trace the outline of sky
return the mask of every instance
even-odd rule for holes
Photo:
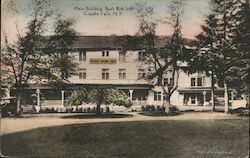
[[[100,0],[51,0],[51,9],[58,13],[59,13],[66,17],[72,17],[76,19],[76,23],[75,28],[80,35],[112,35],[110,34],[123,35],[127,34],[134,35],[138,30],[138,25],[135,8],[138,4],[148,7],[152,7],[154,10],[154,18],[158,20],[165,18],[167,15],[167,6],[170,0]],[[1,7],[1,34],[6,34],[9,38],[14,40],[16,38],[17,28],[22,35],[25,31],[25,28],[30,17],[28,14],[31,0],[14,0],[12,5],[8,0],[3,0]],[[185,38],[193,39],[195,35],[200,32],[200,26],[203,22],[204,18],[209,12],[209,0],[185,0],[186,4],[184,7],[184,15],[182,23],[182,31]],[[170,26],[166,24],[158,23],[156,30],[156,35],[170,35],[172,31]],[[6,6],[6,4],[11,4],[8,6],[15,6],[17,9],[23,11],[13,16],[10,11]]]

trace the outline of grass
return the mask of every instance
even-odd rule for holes
[[[186,121],[155,121],[133,122],[105,123],[68,125],[52,127],[40,128],[28,131],[5,135],[1,139],[1,144],[2,154],[10,156],[30,156],[37,157],[41,156],[46,157],[68,157],[72,156],[89,157],[115,157],[162,158],[168,157],[187,158],[203,157],[211,158],[238,157],[247,156],[249,153],[249,120],[244,119],[240,120],[208,120]]]

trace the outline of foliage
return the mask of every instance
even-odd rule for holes
[[[189,63],[191,68],[188,70],[197,71],[203,71],[207,72],[207,75],[210,75],[212,79],[212,88],[215,82],[215,77],[221,87],[224,83],[225,93],[224,92],[225,100],[225,111],[229,110],[228,109],[228,87],[233,88],[240,87],[244,92],[248,86],[248,80],[246,83],[246,79],[248,79],[249,67],[249,2],[245,1],[223,0],[211,0],[212,11],[211,14],[206,17],[205,24],[201,26],[202,30],[201,33],[196,36],[196,49],[192,61]]]
[[[27,84],[29,81],[40,82],[64,83],[66,78],[75,72],[76,66],[68,55],[68,51],[74,39],[75,39],[76,33],[72,26],[75,23],[71,19],[63,18],[60,15],[56,20],[55,18],[53,35],[49,37],[47,44],[44,44],[44,35],[48,30],[47,21],[52,17],[53,13],[50,7],[50,2],[46,0],[33,0],[29,11],[31,17],[27,24],[26,31],[24,34],[21,34],[17,28],[17,40],[12,43],[8,40],[8,36],[5,34],[4,46],[2,49],[2,61],[5,66],[10,68],[10,72],[6,75],[8,80],[12,81],[12,83],[17,90],[18,106],[20,108],[20,100],[21,94],[24,84]],[[62,75],[58,75],[59,72]]]
[[[130,102],[129,98],[123,91],[112,88],[107,88],[91,87],[87,87],[77,90],[75,90],[66,100],[66,105],[82,105],[82,103],[92,103],[97,105],[97,109],[97,111],[102,109],[98,109],[99,108],[98,105],[104,104],[106,105],[110,104],[114,104],[128,107],[131,106],[131,102]]]
[[[118,40],[117,43],[119,43],[123,50],[143,50],[145,54],[143,62],[149,64],[148,70],[146,75],[146,79],[155,82],[150,82],[155,86],[157,85],[162,87],[163,92],[165,93],[166,97],[167,104],[170,104],[170,98],[173,93],[178,87],[179,71],[182,67],[179,63],[187,60],[188,59],[185,54],[188,53],[184,47],[184,40],[182,37],[181,29],[182,27],[181,21],[184,11],[184,5],[185,3],[180,0],[172,0],[168,6],[168,16],[164,22],[168,24],[172,28],[173,32],[167,43],[166,43],[164,48],[160,48],[156,47],[156,43],[158,38],[155,30],[157,25],[156,21],[153,17],[154,11],[152,7],[139,7],[137,14],[137,20],[139,24],[138,31],[134,37],[126,36],[122,39]],[[163,84],[165,76],[171,76],[173,82],[166,85]],[[165,109],[168,111],[168,108]]]

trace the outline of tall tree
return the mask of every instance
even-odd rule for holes
[[[223,82],[224,87],[224,91],[225,113],[227,113],[229,109],[228,87],[231,78],[230,73],[230,69],[234,66],[233,62],[238,55],[237,50],[237,49],[233,44],[233,37],[235,36],[235,32],[238,28],[238,21],[236,17],[239,11],[239,6],[241,2],[240,1],[230,0],[211,0],[212,7],[212,11],[215,15],[215,18],[218,20],[216,30],[217,33],[216,38],[217,40],[215,44],[216,44],[216,53],[217,51],[219,58],[220,56],[220,60],[218,63],[218,67],[220,67],[220,71],[218,71],[216,75],[219,80],[219,81]]]
[[[236,19],[239,23],[238,27],[235,31],[235,35],[233,39],[233,43],[234,45],[237,49],[237,56],[233,62],[233,66],[230,69],[231,82],[231,86],[236,89],[239,93],[240,94],[245,94],[248,103],[249,105],[249,76],[250,66],[249,61],[250,55],[249,57],[250,51],[250,5],[248,0],[243,0],[238,7],[239,11],[237,12]]]
[[[183,66],[179,63],[185,60],[185,55],[184,41],[182,37],[181,28],[181,21],[184,11],[184,2],[180,0],[172,0],[168,7],[168,14],[170,15],[165,22],[171,26],[173,30],[173,34],[171,36],[169,40],[166,44],[165,48],[157,48],[156,45],[157,37],[155,33],[156,26],[157,26],[155,21],[153,18],[153,8],[149,7],[147,8],[143,7],[139,7],[137,17],[139,25],[139,29],[135,37],[126,37],[125,41],[120,41],[123,49],[128,50],[128,49],[132,50],[141,49],[145,51],[144,58],[144,62],[150,65],[146,76],[147,80],[157,81],[152,84],[156,85],[161,86],[162,90],[165,95],[163,105],[165,108],[165,112],[169,112],[169,107],[171,106],[170,99],[172,94],[178,87],[179,71]],[[164,78],[167,76],[171,76],[168,83],[164,82]]]
[[[205,20],[205,24],[201,25],[201,27],[202,31],[196,36],[195,43],[195,47],[193,57],[191,61],[190,59],[188,71],[189,73],[200,72],[206,72],[206,75],[211,77],[211,93],[212,108],[213,112],[215,109],[215,99],[214,97],[216,72],[220,71],[220,67],[218,67],[218,62],[220,62],[220,58],[217,53],[216,50],[216,37],[217,33],[216,31],[218,20],[215,18],[215,14],[211,14],[207,16]]]
[[[9,77],[12,78],[13,83],[16,90],[17,102],[17,114],[21,113],[20,112],[21,100],[21,94],[24,87],[30,80],[35,81],[37,78],[39,82],[40,81],[38,77],[44,74],[51,74],[46,61],[49,57],[43,56],[48,52],[58,54],[53,50],[57,50],[57,45],[52,47],[50,44],[45,45],[45,47],[41,47],[41,43],[43,43],[44,37],[44,32],[48,31],[48,27],[47,20],[51,17],[53,13],[50,8],[50,4],[49,1],[43,0],[32,0],[32,5],[29,11],[31,12],[31,20],[28,21],[26,29],[26,33],[22,34],[17,30],[17,41],[12,44],[9,42],[7,34],[5,37],[5,45],[3,48],[2,58],[3,64],[11,68],[11,72]],[[56,41],[64,40],[65,35],[69,34],[70,31],[74,32],[72,36],[66,37],[71,39],[70,41],[74,40],[75,31],[71,29],[69,29],[71,25],[71,22],[63,21],[60,19],[58,19],[55,24],[56,27],[55,32],[55,36],[50,36],[49,43]],[[66,43],[69,45],[70,43]]]
[[[216,77],[219,84],[224,86],[224,92],[225,112],[227,113],[229,108],[228,104],[229,102],[228,93],[228,89],[229,85],[232,88],[231,84],[234,79],[239,77],[235,71],[241,67],[241,68],[246,66],[246,61],[244,62],[240,61],[241,56],[246,56],[245,51],[242,55],[240,52],[239,41],[237,43],[237,33],[239,33],[239,27],[243,19],[241,15],[242,9],[240,6],[242,6],[243,1],[225,0],[211,0],[211,14],[207,16],[205,23],[202,27],[202,31],[196,38],[198,42],[196,56],[191,64],[198,70],[202,70],[207,72],[212,78],[212,94],[214,87],[214,78]],[[244,41],[247,42],[246,38]]]

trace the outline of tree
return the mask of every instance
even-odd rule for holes
[[[202,70],[207,72],[207,74],[211,76],[212,80],[212,94],[214,87],[214,78],[216,77],[219,84],[224,86],[224,92],[225,112],[227,113],[229,108],[228,105],[228,87],[233,88],[232,83],[235,79],[240,78],[237,74],[235,70],[239,70],[238,72],[242,72],[239,69],[249,69],[245,67],[247,67],[246,52],[240,50],[240,42],[236,40],[236,36],[239,32],[240,24],[242,25],[247,18],[243,18],[241,11],[245,10],[239,6],[243,6],[244,2],[243,1],[225,0],[211,0],[212,13],[206,17],[205,25],[202,25],[202,31],[196,38],[198,43],[196,51],[196,56],[190,64],[196,67],[196,71]],[[246,47],[247,40],[245,38],[243,43]],[[247,28],[243,31],[247,34],[246,32]],[[248,74],[246,71],[242,74]],[[245,11],[243,15],[246,15],[246,11]]]
[[[238,13],[236,17],[237,21],[239,21],[239,25],[235,31],[235,35],[233,38],[233,43],[237,49],[238,51],[238,55],[236,59],[233,64],[234,66],[230,68],[231,84],[232,87],[236,89],[240,94],[244,94],[248,97],[246,97],[249,105],[249,73],[250,69],[249,60],[250,40],[250,9],[249,5],[250,5],[248,0],[241,1],[241,2],[239,6],[239,10]]]
[[[195,44],[195,48],[192,60],[190,60],[189,65],[188,71],[189,73],[198,72],[206,72],[207,75],[211,77],[211,93],[212,109],[214,112],[215,108],[215,100],[214,95],[215,85],[215,81],[216,75],[215,77],[216,72],[220,71],[220,68],[218,62],[220,62],[220,58],[217,53],[215,45],[216,41],[216,33],[217,35],[216,29],[218,21],[215,17],[215,14],[211,14],[207,16],[205,20],[205,24],[201,26],[202,31],[196,36]]]
[[[172,0],[168,6],[168,10],[169,16],[165,22],[171,26],[173,30],[173,33],[167,43],[165,48],[158,48],[154,45],[158,37],[156,36],[155,31],[157,25],[153,18],[153,8],[150,7],[146,8],[140,6],[137,13],[138,15],[137,17],[139,25],[139,30],[134,37],[126,36],[125,39],[119,41],[120,44],[123,50],[132,50],[141,49],[145,51],[145,57],[144,62],[149,65],[148,72],[146,76],[147,80],[157,81],[152,84],[160,86],[161,87],[165,96],[165,101],[162,103],[165,108],[165,112],[169,112],[169,108],[171,104],[170,101],[171,96],[178,87],[179,74],[179,70],[181,70],[182,66],[179,62],[184,61],[188,58],[185,57],[186,50],[184,47],[184,39],[182,38],[181,27],[181,22],[182,16],[184,12],[184,2],[180,0]],[[168,75],[171,76],[171,81],[164,85],[164,76]]]
[[[51,53],[50,56],[55,56],[59,53],[56,51],[60,45],[56,42],[65,41],[66,43],[61,43],[67,46],[71,44],[75,37],[75,31],[71,29],[72,24],[73,23],[66,19],[64,20],[60,18],[55,22],[55,26],[54,35],[49,37],[49,41],[46,46],[41,46],[44,40],[44,34],[48,29],[47,21],[51,17],[53,13],[50,9],[50,5],[49,1],[43,0],[32,0],[32,6],[29,11],[31,12],[31,19],[27,24],[26,31],[23,36],[17,29],[17,41],[12,44],[8,41],[7,34],[5,37],[5,42],[4,40],[5,47],[3,48],[2,59],[4,65],[11,67],[11,72],[9,78],[11,78],[14,84],[16,90],[17,102],[17,114],[21,113],[19,111],[21,104],[21,94],[24,87],[26,85],[31,81],[40,81],[40,76],[46,75],[51,76],[51,69],[52,59],[48,62],[46,54]],[[66,61],[65,58],[60,58],[56,61]],[[71,36],[67,36],[68,40],[64,40],[66,35],[73,35]],[[54,79],[58,75],[53,75]],[[54,42],[54,45],[50,44]],[[68,62],[72,62],[69,59]],[[49,77],[48,80],[52,80]],[[69,32],[73,32],[72,34]],[[65,51],[62,52],[65,53]]]
[[[131,102],[129,99],[129,98],[123,91],[113,88],[93,87],[89,86],[75,91],[66,99],[66,104],[69,105],[80,105],[84,102],[85,103],[92,103],[96,104],[97,108],[96,109],[96,113],[99,114],[101,113],[101,105],[103,104],[107,105],[110,104],[114,104],[128,107],[131,106]]]

